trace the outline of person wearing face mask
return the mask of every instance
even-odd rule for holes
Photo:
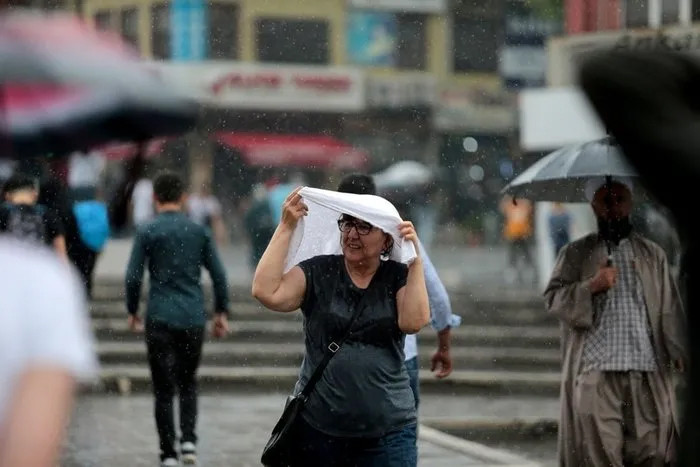
[[[663,249],[634,231],[630,219],[633,202],[633,185],[628,179],[590,180],[585,190],[598,223],[598,231],[571,243],[562,249],[544,295],[547,311],[562,321],[562,353],[561,418],[559,426],[559,457],[561,466],[661,466],[674,464],[678,431],[672,374],[683,370],[687,360],[682,328],[684,316],[678,290]]]

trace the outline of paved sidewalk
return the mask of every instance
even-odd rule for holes
[[[438,246],[433,247],[430,256],[446,286],[452,289],[457,289],[466,285],[472,288],[498,288],[504,286],[503,273],[507,266],[507,253],[505,247],[495,247],[491,248],[483,247],[474,248],[454,246]],[[116,239],[110,241],[98,261],[96,268],[96,276],[99,279],[122,280],[125,272],[132,244],[132,239]],[[252,279],[252,271],[248,263],[248,247],[244,244],[234,244],[222,247],[220,252],[230,283],[237,285],[249,285]],[[509,286],[510,290],[516,286]]]
[[[152,398],[145,395],[127,396],[81,396],[75,409],[61,466],[66,467],[90,467],[157,466],[157,439],[152,413]],[[200,397],[199,444],[201,467],[238,467],[259,466],[259,455],[273,425],[281,411],[285,395],[279,394],[266,395],[229,394]],[[489,466],[532,467],[537,465],[506,451],[498,450],[450,436],[427,427],[421,427],[419,446],[419,467]]]

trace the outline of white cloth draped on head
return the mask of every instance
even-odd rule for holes
[[[342,254],[341,237],[337,222],[341,214],[346,214],[369,223],[392,236],[394,240],[394,246],[389,259],[408,264],[416,257],[416,251],[412,242],[404,241],[399,235],[398,226],[402,221],[395,207],[387,200],[379,196],[351,194],[305,187],[299,193],[308,207],[308,215],[300,219],[293,234],[285,266],[285,272],[304,260],[321,255]]]
[[[604,186],[606,182],[606,177],[596,177],[587,181],[585,188],[585,195],[589,202],[593,200],[594,197],[598,190]],[[611,183],[615,183],[624,185],[633,195],[634,183],[632,177],[611,177]]]

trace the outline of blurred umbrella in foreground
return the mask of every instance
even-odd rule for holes
[[[590,202],[586,195],[586,185],[592,180],[603,178],[625,179],[638,176],[636,172],[623,157],[616,144],[608,138],[566,147],[553,152],[539,160],[517,177],[502,190],[503,194],[511,195],[515,198],[524,198],[533,201],[570,202]]]
[[[28,157],[46,154],[62,155],[77,150],[87,150],[97,145],[115,142],[150,140],[155,137],[182,134],[194,126],[198,113],[198,106],[176,90],[165,85],[117,35],[98,31],[70,14],[17,12],[0,15],[0,150],[4,157]]]
[[[700,315],[694,311],[700,302],[699,288],[695,287],[700,268],[697,242],[697,197],[693,190],[700,182],[700,95],[697,90],[700,79],[700,63],[696,57],[668,51],[628,51],[616,50],[597,54],[585,62],[581,70],[581,83],[584,91],[603,122],[617,140],[656,198],[672,211],[686,240],[687,249],[681,263],[681,283],[687,291],[686,310],[690,360],[687,392],[682,396],[683,416],[680,425],[681,443],[677,465],[685,467],[700,466],[700,398],[693,397],[700,393],[700,334]]]
[[[45,85],[12,85],[0,85],[0,149],[4,157],[22,158],[50,154],[60,156],[75,151],[86,151],[105,143],[137,141],[144,142],[157,137],[180,134],[188,130],[196,121],[196,110],[186,104],[178,104],[166,98],[161,105],[152,99],[148,102],[133,96],[107,89]]]

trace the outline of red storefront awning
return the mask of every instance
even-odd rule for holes
[[[135,143],[113,143],[96,148],[96,150],[102,153],[107,159],[114,160],[120,160],[132,158],[136,156],[138,152],[142,150],[141,146]],[[151,140],[146,143],[145,150],[143,155],[147,158],[151,158],[157,156],[162,150],[168,138],[157,138]]]
[[[261,133],[241,133],[221,132],[214,137],[219,143],[239,150],[247,164],[255,166],[272,166],[276,167],[285,166],[351,169],[359,170],[364,168],[367,161],[367,154],[363,151],[332,137],[317,135],[285,135]]]

